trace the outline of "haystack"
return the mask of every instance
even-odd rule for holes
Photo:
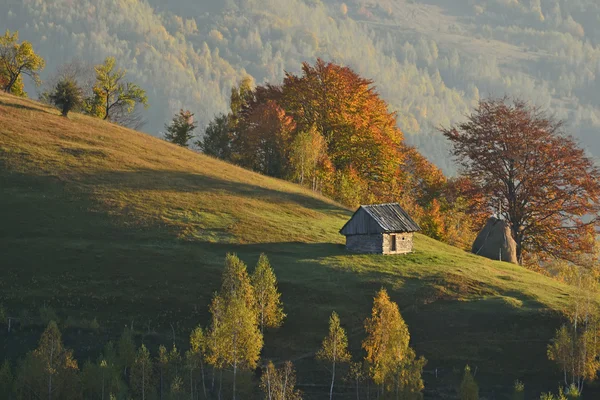
[[[477,237],[472,246],[472,253],[494,260],[498,260],[518,264],[516,249],[516,243],[513,238],[510,227],[507,222],[491,216]]]

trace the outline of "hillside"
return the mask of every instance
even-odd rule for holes
[[[599,6],[596,0],[459,0],[450,2],[441,0],[231,0],[216,2],[212,0],[90,0],[41,2],[37,0],[7,0],[0,7],[0,26],[19,31],[22,39],[29,40],[48,62],[43,78],[50,78],[60,64],[75,59],[98,64],[107,56],[115,56],[133,79],[148,91],[151,105],[145,130],[156,135],[176,111],[183,107],[193,110],[204,127],[218,112],[226,111],[231,86],[249,74],[258,82],[280,83],[285,71],[298,72],[303,61],[314,62],[317,57],[350,66],[362,75],[374,80],[382,96],[399,115],[399,125],[409,140],[447,172],[455,171],[438,128],[454,123],[468,113],[481,97],[511,95],[534,101],[568,122],[568,128],[596,156],[600,155],[600,143],[595,134],[600,126],[599,72],[600,32],[598,25]],[[29,85],[32,96],[37,89]]]
[[[338,231],[352,213],[330,201],[293,184],[265,177],[175,146],[159,139],[76,114],[65,120],[54,110],[37,103],[0,94],[0,193],[2,260],[0,271],[0,302],[8,315],[20,318],[12,333],[0,328],[0,357],[20,358],[40,333],[37,315],[55,312],[65,325],[65,339],[83,358],[99,352],[98,334],[104,339],[117,338],[124,325],[133,323],[140,340],[152,343],[169,341],[173,331],[180,344],[195,324],[208,324],[208,306],[213,292],[218,288],[225,252],[235,252],[252,267],[264,251],[275,267],[288,317],[282,329],[267,333],[264,358],[293,359],[299,368],[299,380],[309,399],[325,391],[321,386],[325,369],[314,362],[311,352],[318,348],[332,310],[336,310],[350,333],[350,345],[358,358],[364,317],[368,316],[374,292],[383,286],[398,303],[411,331],[413,347],[429,360],[425,375],[428,398],[442,398],[457,386],[460,371],[467,362],[477,368],[483,393],[507,393],[516,378],[523,380],[531,392],[555,389],[558,373],[546,358],[546,346],[560,320],[557,312],[567,306],[571,288],[513,265],[486,260],[417,234],[415,253],[400,257],[347,255]],[[95,317],[100,325],[98,332],[85,326]]]

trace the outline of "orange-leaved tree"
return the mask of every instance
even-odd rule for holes
[[[554,120],[539,108],[519,100],[510,101],[504,98],[483,100],[467,121],[455,127],[441,130],[453,144],[453,154],[463,169],[464,175],[474,183],[475,194],[484,194],[489,210],[496,209],[510,224],[513,236],[517,244],[517,257],[523,262],[523,256],[529,253],[544,257],[553,257],[572,260],[580,253],[592,252],[594,241],[594,231],[598,224],[597,214],[600,210],[600,171],[572,137],[564,134],[562,122]]]

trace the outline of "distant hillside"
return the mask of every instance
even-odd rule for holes
[[[97,354],[102,339],[116,338],[125,324],[133,324],[139,339],[152,343],[170,341],[173,330],[181,346],[193,325],[208,324],[208,304],[219,283],[225,252],[235,252],[252,267],[262,251],[270,257],[278,277],[288,318],[280,330],[267,332],[264,358],[293,359],[299,370],[299,381],[307,399],[317,398],[327,390],[322,367],[312,357],[326,331],[328,315],[335,309],[350,333],[350,344],[356,358],[361,357],[362,323],[369,312],[373,294],[383,286],[399,304],[410,329],[414,348],[429,360],[426,377],[427,398],[440,399],[454,391],[466,362],[476,368],[483,393],[507,393],[516,378],[523,380],[532,394],[554,389],[559,373],[546,358],[546,345],[560,321],[558,312],[566,307],[571,291],[569,287],[519,267],[483,259],[417,234],[415,253],[400,257],[350,255],[345,252],[339,231],[351,212],[297,185],[265,177],[175,146],[155,138],[73,113],[71,120],[60,117],[58,112],[37,103],[0,94],[0,193],[2,260],[0,271],[0,302],[8,315],[19,317],[24,327],[15,326],[11,334],[0,328],[0,356],[19,357],[37,341],[39,316],[53,310],[64,323],[67,345],[75,347],[80,359]],[[88,329],[82,322],[96,318],[100,325],[98,333]]]
[[[58,65],[74,57],[96,63],[109,55],[116,56],[133,78],[148,90],[152,106],[145,129],[156,135],[179,107],[191,108],[205,125],[217,113],[226,109],[230,87],[248,73],[258,82],[280,82],[285,71],[298,72],[302,61],[313,62],[318,57],[350,65],[363,75],[373,79],[392,109],[399,112],[399,124],[409,140],[447,172],[454,172],[444,141],[435,128],[458,121],[484,96],[520,96],[548,108],[560,118],[568,120],[568,127],[595,156],[600,155],[600,143],[596,134],[600,126],[599,70],[600,6],[596,0],[533,0],[524,2],[501,0],[345,0],[266,0],[230,0],[218,2],[211,0],[131,0],[70,1],[9,0],[0,6],[0,25],[13,30],[19,30],[23,39],[31,40],[49,62],[45,75],[51,74]]]

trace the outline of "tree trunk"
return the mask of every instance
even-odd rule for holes
[[[333,396],[333,391],[335,376],[335,372],[336,364],[334,359],[332,366],[332,379],[330,389],[330,395],[329,399],[332,400]],[[335,343],[334,346],[335,348]]]
[[[223,371],[221,368],[220,372],[219,385],[218,399],[221,400],[222,386],[222,379]]]
[[[194,393],[193,376],[193,370],[194,369],[190,368],[190,386],[191,400],[194,400]]]
[[[237,365],[237,361],[238,360],[234,361],[233,370],[233,400],[235,400],[236,396],[236,383]]]
[[[206,387],[205,380],[205,376],[204,367],[202,359],[200,361],[201,367],[202,381],[204,398],[206,399],[207,397]],[[201,355],[200,357],[202,357]]]

